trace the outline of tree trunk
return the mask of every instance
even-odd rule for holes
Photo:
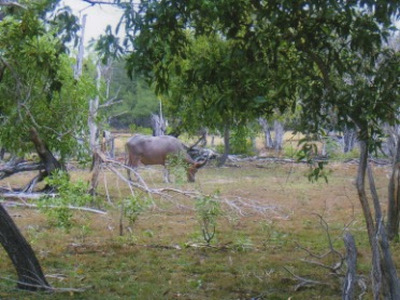
[[[97,188],[98,182],[98,177],[100,173],[99,168],[99,160],[98,151],[100,151],[99,134],[99,128],[97,123],[97,119],[99,106],[99,95],[97,94],[95,98],[89,100],[89,114],[88,118],[89,134],[89,143],[90,149],[92,153],[92,177],[90,183],[89,193],[94,195]],[[101,69],[100,62],[98,62],[96,67],[97,71],[97,75],[96,82],[97,92],[99,93],[101,85]]]
[[[393,159],[393,163],[391,176],[389,181],[388,190],[388,198],[387,221],[387,232],[389,240],[399,239],[400,211],[400,193],[399,189],[400,179],[400,144],[398,141],[396,148],[396,152]]]
[[[274,150],[278,152],[282,150],[283,141],[284,133],[284,129],[283,125],[280,121],[276,120],[275,119],[274,124],[275,139],[274,144]]]
[[[382,288],[382,280],[381,259],[378,245],[377,241],[375,237],[375,228],[372,215],[371,209],[368,201],[367,194],[365,188],[365,179],[368,161],[368,151],[367,144],[363,139],[360,143],[360,160],[357,173],[356,186],[364,217],[366,221],[367,231],[372,253],[372,269],[371,273],[372,279],[372,289],[374,297],[376,300],[380,299]],[[367,130],[363,133],[366,135]]]
[[[217,164],[218,167],[220,167],[224,165],[229,155],[230,151],[230,127],[229,123],[227,123],[225,124],[224,133],[224,152]]]
[[[268,149],[272,149],[273,147],[273,142],[269,125],[267,120],[263,118],[259,118],[258,121],[264,133],[264,139],[265,137],[264,144],[265,148]]]
[[[151,117],[151,123],[153,131],[153,136],[160,136],[165,134],[165,130],[166,128],[164,119],[160,116],[156,114],[152,114]]]
[[[41,163],[31,163],[24,161],[17,161],[13,160],[0,167],[0,180],[1,180],[7,177],[11,176],[16,173],[28,171],[34,171],[43,170],[44,168],[43,164]]]
[[[376,229],[375,238],[380,247],[379,249],[381,257],[381,267],[383,278],[382,282],[383,292],[384,297],[387,297],[387,299],[400,299],[400,284],[399,280],[397,276],[397,271],[393,261],[388,241],[387,234],[385,227],[383,223],[383,217],[380,205],[378,194],[376,190],[376,186],[374,180],[372,169],[368,166],[367,170],[368,174],[371,195],[374,204],[375,214]]]
[[[215,134],[211,135],[210,147],[211,145],[212,149],[215,145],[215,135],[213,135]]]
[[[46,175],[50,175],[56,170],[65,170],[65,167],[58,161],[47,147],[46,145],[41,139],[37,131],[33,126],[30,130],[31,138],[31,140],[34,144],[37,152],[45,169]]]
[[[342,300],[354,300],[354,292],[356,281],[357,254],[357,250],[353,236],[347,232],[344,236],[344,241],[346,248],[346,254],[347,270],[346,275],[344,281],[342,293]]]
[[[5,152],[6,152],[5,148],[1,147],[0,148],[0,160],[4,160]]]
[[[57,160],[52,153],[47,147],[45,143],[41,139],[36,129],[33,126],[30,130],[31,140],[34,144],[37,152],[39,156],[44,167],[45,172],[40,172],[39,175],[32,179],[28,184],[23,190],[26,192],[32,192],[37,183],[41,182],[45,178],[50,175],[54,172],[58,170],[66,170],[64,165]],[[47,186],[46,189],[50,188],[53,189],[54,187]]]
[[[115,156],[115,141],[114,143],[115,138],[110,131],[103,130],[103,140],[101,144],[101,150],[102,152],[107,154],[109,157],[114,158]]]
[[[343,132],[343,153],[347,153],[353,150],[357,139],[356,132],[355,130],[346,126]]]
[[[398,125],[390,126],[389,124],[385,124],[383,127],[384,131],[387,136],[387,139],[383,142],[382,147],[382,151],[384,155],[388,156],[393,159],[396,157],[397,150],[397,146],[400,134],[400,126]]]
[[[358,126],[362,129],[360,136],[364,139],[360,141],[360,161],[357,176],[356,186],[366,222],[368,235],[372,253],[372,287],[374,299],[381,299],[381,295],[386,299],[400,299],[400,284],[390,250],[388,242],[379,201],[378,195],[376,190],[372,172],[368,165],[368,145],[366,141],[368,140],[368,131],[367,126]],[[375,212],[375,225],[372,216],[372,212],[368,202],[368,198],[365,189],[365,177],[368,170],[369,185]]]
[[[18,282],[17,287],[21,289],[34,291],[39,290],[49,289],[50,287],[43,273],[40,265],[31,247],[21,233],[12,219],[2,205],[0,203],[0,242],[6,251],[12,262],[17,272],[18,278]]]
[[[94,151],[93,153],[92,170],[92,175],[90,185],[89,194],[93,196],[96,194],[96,190],[99,182],[100,169],[100,165],[102,162],[103,161],[100,156],[98,152]]]
[[[74,74],[75,78],[79,78],[80,77],[82,73],[82,69],[84,56],[84,44],[85,30],[86,24],[87,14],[84,14],[82,17],[81,31],[81,35],[79,47],[78,51],[77,60],[74,70]]]

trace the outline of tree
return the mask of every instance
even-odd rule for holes
[[[66,10],[54,12],[58,1],[22,1],[18,2],[0,1],[0,86],[0,144],[13,154],[21,156],[35,149],[45,169],[29,184],[29,189],[33,188],[34,183],[57,170],[62,169],[65,158],[78,153],[83,141],[76,137],[86,128],[86,99],[92,92],[92,83],[84,77],[78,80],[74,78],[72,67],[73,61],[67,56],[65,43],[73,38],[73,32],[77,28],[74,24],[75,18]],[[33,251],[20,232],[4,208],[0,204],[0,242],[7,252],[17,271],[19,288],[33,290],[50,288]]]
[[[46,11],[53,8],[54,2],[50,1],[51,6],[46,2],[33,2],[29,8],[20,10],[15,13],[4,18],[0,25],[0,46],[2,50],[0,60],[0,65],[2,72],[0,90],[0,109],[2,116],[0,122],[3,129],[0,133],[0,143],[12,153],[21,156],[36,149],[45,167],[47,176],[56,169],[61,168],[66,158],[79,152],[84,144],[78,135],[85,129],[86,124],[85,115],[87,110],[86,103],[87,97],[94,92],[91,81],[86,76],[76,81],[71,66],[73,62],[65,52],[63,41],[58,36],[58,28],[55,24],[51,25],[43,20]],[[57,153],[59,158],[55,158],[53,152]]]
[[[166,93],[172,91],[177,77],[188,87],[183,94],[181,107],[184,112],[190,103],[201,108],[198,112],[200,116],[205,111],[196,99],[202,99],[200,104],[207,103],[211,97],[226,89],[225,97],[215,97],[214,104],[221,119],[234,120],[221,116],[218,107],[223,107],[231,115],[253,114],[255,107],[266,112],[294,110],[296,106],[301,106],[301,128],[303,132],[316,134],[328,124],[333,114],[337,122],[357,127],[361,149],[360,162],[357,179],[357,190],[366,221],[373,259],[372,269],[373,292],[376,300],[381,295],[391,299],[399,298],[400,286],[386,240],[386,234],[371,172],[368,177],[374,210],[370,207],[365,184],[368,167],[368,156],[375,149],[381,132],[379,126],[384,122],[394,123],[399,101],[398,54],[384,48],[384,41],[393,27],[392,18],[400,15],[398,2],[378,1],[272,1],[236,0],[202,1],[193,0],[157,1],[141,1],[137,13],[130,7],[130,13],[126,13],[128,28],[134,27],[136,35],[132,45],[133,51],[128,61],[129,70],[142,71],[147,78],[155,83],[157,92]],[[204,45],[205,37],[213,38],[218,50],[222,49],[220,59],[216,59],[206,48],[197,57],[193,55],[198,45]],[[190,57],[190,62],[182,66],[179,61],[185,62]],[[191,97],[196,92],[197,98]],[[307,151],[311,156],[314,151]],[[312,174],[319,176],[319,171]]]
[[[41,289],[48,289],[50,287],[44,275],[40,265],[32,249],[21,233],[12,219],[2,205],[0,205],[0,225],[1,227],[0,242],[4,247],[17,271],[18,279],[18,288],[33,291]]]

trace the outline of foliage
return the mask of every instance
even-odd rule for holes
[[[150,123],[151,114],[157,112],[159,108],[159,102],[152,89],[139,74],[134,74],[130,80],[127,74],[124,65],[125,63],[122,56],[121,59],[113,61],[112,66],[112,74],[110,86],[110,95],[116,95],[121,102],[110,107],[106,112],[107,117],[111,126],[118,128],[126,128],[132,126],[138,126],[147,128],[151,127],[151,121]]]
[[[317,143],[311,141],[316,139],[310,136],[307,136],[299,141],[300,150],[296,154],[298,161],[302,160],[306,161],[309,167],[309,171],[307,176],[310,181],[316,181],[321,178],[325,180],[326,184],[328,181],[328,176],[329,172],[324,169],[328,162],[319,159],[319,152]]]
[[[141,1],[137,12],[125,15],[128,27],[134,28],[135,38],[132,42],[133,51],[128,60],[128,70],[142,72],[146,78],[154,83],[157,92],[165,94],[169,106],[188,128],[199,124],[219,126],[225,122],[237,121],[276,111],[283,112],[301,107],[300,125],[303,132],[315,132],[329,123],[344,124],[351,122],[368,124],[370,137],[377,136],[379,120],[394,121],[393,113],[398,105],[398,55],[383,49],[383,43],[393,29],[392,16],[398,16],[399,8],[397,3],[382,1],[321,1],[312,3],[301,1],[262,2],[249,0],[239,1],[219,1],[176,0],[172,1]]]
[[[255,154],[254,151],[254,147],[252,143],[252,138],[255,138],[255,132],[249,127],[244,127],[240,126],[242,127],[238,127],[234,128],[231,132],[230,141],[230,149],[232,154],[244,154],[250,156]]]
[[[246,252],[251,251],[254,247],[253,242],[252,244],[251,238],[242,234],[237,237],[233,243],[233,249],[234,249],[239,252]]]
[[[136,222],[136,221],[138,217],[142,212],[148,208],[149,204],[147,197],[137,194],[137,195],[127,198],[126,198],[122,201],[123,211],[125,218],[127,218],[131,226],[132,225]]]
[[[290,143],[291,144],[284,145],[283,148],[283,153],[285,157],[294,158],[296,158],[298,154],[298,149],[295,147]]]
[[[188,164],[186,160],[186,153],[182,152],[177,152],[179,153],[172,153],[167,155],[167,167],[170,173],[172,173],[175,177],[175,183],[180,184],[186,182],[187,178],[187,172]]]
[[[30,143],[29,129],[34,126],[51,151],[57,151],[62,158],[75,154],[86,144],[78,138],[80,133],[86,128],[87,108],[87,100],[95,91],[92,83],[86,76],[75,80],[72,69],[73,61],[65,52],[64,41],[70,39],[65,36],[57,37],[64,32],[57,21],[62,17],[56,18],[50,23],[45,23],[44,18],[47,10],[53,8],[54,1],[30,1],[25,3],[27,9],[19,9],[15,13],[2,9],[2,13],[6,15],[0,23],[0,46],[1,50],[0,59],[0,124],[2,128],[0,132],[0,144],[5,147],[11,152],[20,155],[30,152],[34,146]],[[64,10],[64,19],[68,15]]]
[[[215,235],[215,231],[218,217],[221,215],[221,211],[220,204],[215,195],[207,196],[197,197],[195,206],[197,215],[201,228],[204,240],[209,245],[213,239]]]
[[[79,180],[73,183],[69,179],[68,174],[64,171],[58,170],[53,173],[51,177],[46,177],[45,180],[46,184],[57,187],[58,196],[54,197],[50,195],[43,197],[40,201],[40,208],[48,217],[51,224],[57,227],[63,228],[68,232],[74,225],[72,220],[73,212],[70,208],[70,206],[84,206],[93,202],[92,196],[87,193],[89,185],[82,180]]]
[[[135,124],[131,124],[129,127],[130,131],[130,133],[135,134],[139,133],[141,134],[148,135],[152,135],[152,130],[151,128],[139,126]]]

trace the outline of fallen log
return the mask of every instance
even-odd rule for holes
[[[10,199],[29,200],[36,200],[41,198],[42,197],[51,197],[53,198],[57,196],[58,195],[54,193],[48,194],[50,193],[34,193],[16,192],[8,192],[0,194],[0,197],[6,199]]]
[[[13,161],[0,166],[0,180],[10,176],[16,173],[28,171],[37,171],[44,170],[45,166],[41,163],[30,162],[24,161]]]

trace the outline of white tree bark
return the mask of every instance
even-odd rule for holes
[[[89,134],[89,142],[90,148],[93,152],[97,150],[99,147],[99,136],[98,132],[99,130],[98,125],[96,120],[98,115],[99,103],[99,96],[97,95],[94,99],[90,99],[89,102],[89,114],[88,118]],[[97,67],[97,73],[96,84],[98,92],[100,90],[101,80],[101,69],[100,62],[98,62]]]
[[[275,135],[274,148],[276,151],[280,151],[282,149],[284,133],[284,129],[283,125],[280,121],[276,120],[274,122],[274,129]]]
[[[268,122],[265,118],[261,118],[261,116],[258,120],[259,123],[264,133],[265,140],[264,142],[265,148],[270,149],[274,148],[273,147],[273,142],[270,129]]]
[[[83,59],[84,53],[84,40],[86,21],[87,16],[85,13],[82,18],[81,31],[81,35],[79,47],[78,51],[77,60],[74,70],[74,76],[75,78],[79,78],[82,74]]]

